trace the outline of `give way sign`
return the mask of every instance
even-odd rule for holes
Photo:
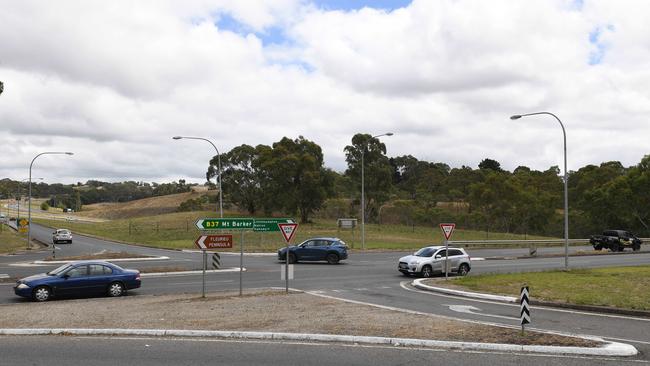
[[[446,240],[450,240],[449,239],[452,235],[453,232],[455,228],[455,223],[442,223],[441,222],[440,227]]]
[[[296,229],[298,225],[297,223],[279,223],[277,224],[286,242],[289,243],[290,241],[293,237],[296,231]]]

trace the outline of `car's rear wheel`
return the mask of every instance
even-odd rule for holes
[[[423,277],[427,278],[432,277],[433,273],[432,267],[428,265],[425,265],[422,269],[421,273],[422,277]]]
[[[594,249],[598,251],[602,250],[602,248],[603,250],[602,245],[598,245],[594,246]]]
[[[329,264],[336,264],[338,263],[340,259],[338,255],[334,253],[329,253],[328,255],[327,253],[326,259]]]
[[[633,251],[638,251],[640,250],[640,246],[639,244],[635,244],[633,247]]]
[[[118,282],[114,282],[109,285],[108,290],[108,295],[111,297],[117,297],[122,296],[125,292],[125,290],[124,285]]]
[[[42,302],[49,300],[51,297],[51,291],[49,287],[45,286],[40,286],[36,288],[35,288],[33,292],[32,296],[35,301]]]
[[[290,253],[289,256],[289,263],[295,263],[297,262],[297,258],[295,254],[294,253]]]
[[[612,243],[610,246],[610,251],[613,252],[618,252],[619,250],[619,243]]]
[[[459,266],[458,273],[460,276],[464,276],[468,274],[470,270],[470,268],[468,264],[464,263]]]

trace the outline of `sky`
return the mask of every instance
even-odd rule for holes
[[[650,1],[640,0],[526,0],[377,0],[257,0],[29,1],[0,0],[0,80],[5,84],[0,99],[0,178],[27,179],[31,160],[41,152],[70,151],[75,155],[43,155],[34,160],[32,175],[48,182],[73,183],[90,180],[163,182],[182,179],[203,183],[209,159],[217,153],[207,141],[171,139],[176,135],[209,138],[222,154],[241,144],[273,144],[285,136],[294,139],[302,136],[322,146],[326,166],[342,173],[346,168],[344,149],[355,133],[381,134],[392,131],[395,135],[382,138],[389,156],[411,155],[421,160],[476,168],[483,158],[495,159],[510,171],[521,165],[540,170],[563,165],[563,133],[557,121],[549,115],[510,120],[512,114],[549,111],[561,118],[567,133],[568,171],[607,161],[620,161],[625,167],[637,164],[650,150],[650,22]]]

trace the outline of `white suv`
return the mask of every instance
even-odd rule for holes
[[[419,250],[412,255],[405,256],[399,259],[398,270],[405,275],[419,275],[423,277],[430,277],[435,273],[444,273],[446,250],[445,246],[428,246]],[[449,263],[449,272],[454,272],[462,276],[466,275],[471,269],[471,260],[469,255],[461,248],[448,247],[449,253],[448,259]]]
[[[66,229],[57,229],[53,234],[52,240],[54,244],[56,244],[62,242],[66,242],[70,244],[72,243],[72,235],[70,231]]]

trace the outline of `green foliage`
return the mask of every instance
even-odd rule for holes
[[[386,156],[386,147],[378,138],[374,138],[368,134],[355,134],[352,139],[352,145],[345,146],[344,150],[348,167],[346,174],[355,185],[357,194],[361,194],[361,188],[362,166],[364,182],[366,218],[373,218],[377,217],[379,207],[388,200],[389,195],[393,188],[393,178],[395,170]]]
[[[208,204],[208,196],[205,195],[194,199],[189,199],[181,203],[177,211],[179,212],[200,211],[204,209],[204,205]]]
[[[50,206],[48,203],[49,202],[43,202],[42,204],[41,202],[40,209],[44,211],[45,211],[49,210]]]

